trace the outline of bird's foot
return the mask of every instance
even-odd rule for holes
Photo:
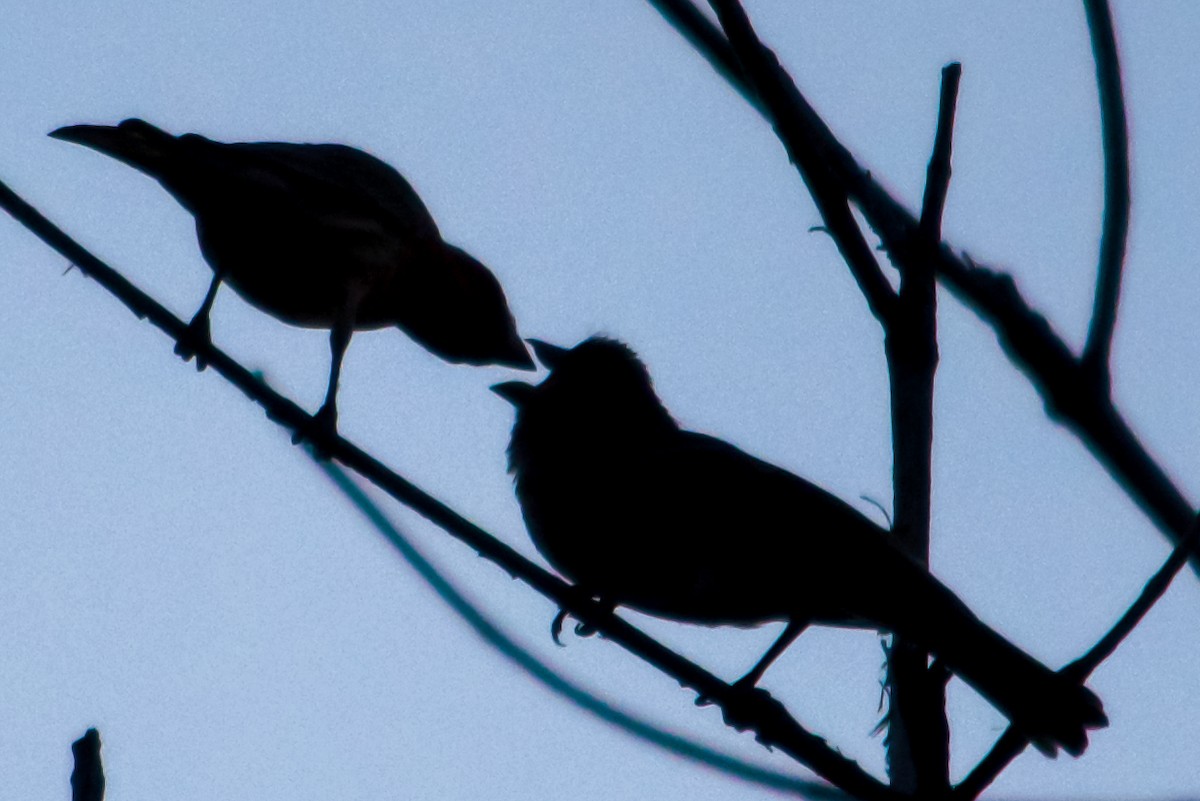
[[[212,346],[209,320],[206,315],[194,318],[187,326],[174,347],[174,353],[180,356],[186,362],[195,357],[197,371],[203,371],[207,366],[207,360],[199,353],[199,349]]]
[[[786,714],[786,708],[766,690],[758,687],[747,676],[730,685],[730,693],[725,702],[721,704],[723,720],[729,726],[740,732],[759,728],[764,721],[781,714]],[[717,703],[713,698],[702,694],[696,698],[695,705],[700,707],[713,705]]]
[[[561,640],[561,636],[565,620],[569,616],[569,612],[565,610],[560,610],[556,615],[551,624],[551,636],[556,645],[562,647],[566,646]],[[578,622],[574,627],[574,633],[580,637],[591,637],[597,633],[597,629],[594,627],[582,622]]]
[[[329,461],[330,444],[337,436],[337,416],[336,407],[328,404],[322,406],[312,418],[293,432],[292,444],[307,442],[313,447],[316,458],[322,461]]]
[[[570,613],[567,609],[560,609],[553,620],[551,626],[551,634],[555,644],[561,647],[566,647],[561,640],[561,636],[564,624]],[[585,591],[576,587],[572,590],[578,594],[580,603],[596,603],[601,605],[606,613],[611,614],[616,605],[595,598]],[[596,627],[581,621],[574,626],[574,633],[580,637],[591,637],[598,633]]]

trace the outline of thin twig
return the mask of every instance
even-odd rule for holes
[[[1131,199],[1128,131],[1119,60],[1111,12],[1107,0],[1083,0],[1091,39],[1098,87],[1105,170],[1105,206],[1093,314],[1083,356],[1083,367],[1095,376],[1096,390],[1108,393],[1110,385],[1110,355],[1117,314],[1129,223]]]
[[[852,795],[865,799],[895,800],[899,796],[797,723],[779,703],[756,696],[748,697],[714,675],[672,651],[613,614],[610,609],[574,591],[573,587],[533,562],[391,470],[341,436],[325,437],[319,445],[324,453],[337,460],[528,585],[583,622],[721,708],[727,720],[741,730],[753,731],[760,743],[783,751]],[[22,224],[118,298],[141,319],[146,319],[177,341],[186,329],[184,323],[68,236],[1,182],[0,205]],[[197,351],[215,371],[264,408],[268,417],[292,431],[314,429],[312,418],[295,403],[270,389],[257,377],[216,347],[200,343]]]
[[[1120,644],[1134,629],[1165,593],[1187,559],[1189,542],[1193,546],[1200,542],[1200,515],[1197,515],[1186,538],[1172,552],[1161,568],[1146,584],[1138,598],[1105,636],[1083,656],[1063,669],[1079,681],[1086,679],[1098,666],[1112,655]]]
[[[1124,639],[1128,636],[1163,595],[1177,574],[1188,560],[1190,554],[1200,543],[1200,513],[1193,518],[1186,537],[1176,546],[1162,566],[1146,584],[1136,600],[1107,633],[1083,656],[1062,668],[1059,672],[1082,684],[1103,661],[1109,658]],[[954,790],[953,801],[972,801],[1028,746],[1028,738],[1010,726],[987,755]]]
[[[1011,362],[1029,379],[1053,416],[1081,441],[1173,546],[1183,538],[1191,522],[1193,506],[1157,463],[1110,400],[1091,391],[1086,373],[1063,338],[1056,333],[1043,314],[1025,300],[1010,275],[955,253],[949,244],[942,242],[936,263],[939,278],[955,297],[992,327]],[[893,258],[901,261],[905,252],[912,252],[919,235],[919,221],[872,176],[839,141],[798,91],[796,100],[804,104],[804,132],[845,187]],[[691,15],[671,16],[671,9],[660,0],[648,0],[680,30],[697,24]],[[690,39],[710,63],[718,60],[718,51],[707,49],[705,37],[697,35]],[[744,93],[744,78],[735,73],[722,73],[737,90]],[[1193,570],[1200,575],[1200,545],[1190,555]]]
[[[714,9],[742,68],[763,104],[778,136],[809,189],[820,214],[875,317],[884,325],[895,312],[896,294],[885,276],[851,212],[846,193],[833,178],[819,152],[809,146],[799,114],[804,110],[793,101],[798,92],[795,85],[772,51],[759,40],[740,4],[735,0],[710,0]]]

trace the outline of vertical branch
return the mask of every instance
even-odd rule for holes
[[[956,64],[946,70],[925,214],[924,235],[913,240],[912,252],[897,261],[903,266],[899,296],[886,283],[873,256],[861,257],[862,234],[848,213],[846,187],[832,173],[806,133],[812,112],[772,52],[760,42],[738,0],[709,0],[751,86],[800,172],[870,307],[884,329],[891,383],[897,520],[901,547],[922,564],[927,564],[930,520],[933,380],[937,365],[935,264],[940,245],[940,222],[949,180],[950,141],[960,68]],[[898,639],[889,662],[892,710],[889,716],[889,768],[895,788],[904,793],[943,796],[949,791],[948,727],[944,709],[945,673],[928,671],[928,654]],[[685,20],[695,28],[695,14]]]
[[[951,142],[961,65],[953,63],[943,69],[937,128],[927,179],[916,252],[903,259],[897,314],[885,341],[890,377],[894,460],[895,532],[898,546],[917,562],[928,568],[931,519],[933,413],[934,381],[938,359],[936,320],[936,256],[941,240],[941,220],[950,181]],[[927,797],[942,797],[949,791],[949,730],[945,710],[945,685],[949,674],[940,669],[930,670],[928,653],[902,637],[896,637],[888,659],[889,708],[888,767],[897,789]]]
[[[1117,312],[1130,215],[1130,172],[1127,122],[1118,55],[1111,12],[1107,0],[1083,0],[1094,56],[1099,98],[1105,169],[1105,207],[1093,314],[1082,360],[1084,370],[1095,383],[1094,389],[1107,394],[1110,386],[1110,354]]]

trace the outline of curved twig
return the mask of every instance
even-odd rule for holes
[[[1105,170],[1105,204],[1093,314],[1083,356],[1083,367],[1093,375],[1097,391],[1109,392],[1111,344],[1116,323],[1122,274],[1128,234],[1131,201],[1129,147],[1126,112],[1117,47],[1111,12],[1107,0],[1083,0],[1091,39],[1098,87]]]

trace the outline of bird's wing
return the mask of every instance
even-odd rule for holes
[[[739,529],[736,536],[754,539],[762,529],[789,531],[788,539],[839,539],[884,536],[882,529],[844,501],[808,481],[781,468],[751,455],[728,443],[710,436],[691,432],[681,432],[679,442],[682,477],[689,487],[680,489],[695,495],[696,507]],[[778,537],[772,533],[764,536]]]
[[[316,215],[342,214],[348,226],[359,216],[375,220],[382,216],[389,227],[415,237],[435,241],[441,239],[436,224],[423,202],[405,178],[387,163],[358,149],[338,144],[307,144],[272,142],[215,144],[224,151],[241,159],[245,169],[254,171],[264,178],[275,177],[288,192],[293,202],[303,203]]]
[[[799,596],[817,621],[849,625],[863,625],[855,599],[863,594],[874,594],[890,583],[892,575],[912,569],[906,558],[888,542],[886,532],[848,504],[805,479],[744,452],[729,443],[701,434],[680,432],[676,454],[670,458],[677,467],[669,486],[680,521],[672,548],[690,551],[701,564],[713,559],[720,562],[734,579],[733,587],[756,576],[762,596],[776,598],[769,606],[795,604]]]

